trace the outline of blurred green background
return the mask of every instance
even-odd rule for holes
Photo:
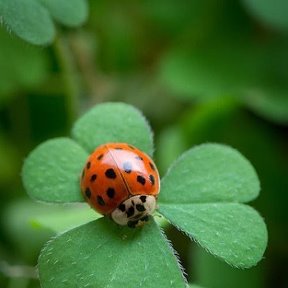
[[[52,137],[69,135],[72,123],[80,115],[95,104],[106,101],[122,101],[140,108],[149,120],[155,133],[156,150],[156,160],[162,176],[170,164],[178,155],[191,146],[205,142],[219,142],[234,146],[250,160],[258,172],[262,186],[260,197],[251,204],[264,216],[269,232],[269,244],[263,260],[258,266],[249,270],[239,270],[230,268],[194,245],[182,234],[170,228],[167,232],[180,256],[189,280],[208,288],[233,287],[288,287],[288,163],[288,2],[283,0],[202,1],[198,0],[94,1],[89,1],[89,19],[81,28],[73,29],[58,26],[56,39],[51,45],[43,47],[31,46],[0,26],[0,226],[0,287],[18,288],[39,287],[34,268],[42,245],[56,232],[51,229],[31,222],[31,220],[52,215],[61,216],[61,208],[35,203],[26,196],[21,183],[21,166],[26,155],[39,143]]]

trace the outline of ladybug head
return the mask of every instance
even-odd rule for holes
[[[156,197],[149,195],[137,195],[131,197],[123,202],[111,213],[111,217],[117,224],[122,225],[127,225],[131,227],[135,227],[140,225],[148,220],[149,216],[153,213],[156,208]]]

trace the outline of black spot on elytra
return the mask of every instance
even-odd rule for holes
[[[136,204],[136,209],[140,212],[142,212],[146,210],[144,206],[145,205],[140,204]]]
[[[156,184],[155,183],[155,179],[153,175],[151,175],[153,174],[149,175],[149,179],[150,179],[152,185]]]
[[[138,175],[137,178],[137,182],[138,182],[143,185],[145,185],[146,181],[144,177],[140,175]]]
[[[138,155],[139,156],[135,156],[135,159],[143,161],[143,158],[142,157]]]
[[[111,179],[115,179],[116,178],[116,174],[114,170],[115,169],[110,168],[106,170],[105,173],[106,177]]]
[[[151,168],[151,169],[155,171],[155,167],[153,163],[149,162],[149,164]]]
[[[134,215],[135,210],[133,206],[129,207],[129,208],[126,212],[128,218]]]
[[[85,191],[85,193],[86,197],[90,199],[91,196],[91,192],[89,188],[87,187]]]
[[[120,211],[121,210],[123,212],[124,212],[126,208],[125,206],[126,205],[122,203],[122,205],[121,203],[118,207]]]
[[[146,198],[148,198],[144,195],[142,195],[141,197],[140,195],[140,199],[144,204],[146,202]]]
[[[111,187],[107,189],[106,193],[108,197],[112,199],[115,195],[115,191],[113,187],[112,189]]]
[[[131,173],[132,169],[132,164],[129,162],[124,162],[123,164],[123,168],[126,173]]]
[[[105,203],[102,197],[98,195],[97,197],[97,201],[100,206],[104,206],[105,204]]]
[[[100,154],[97,158],[97,160],[101,160],[102,159],[104,155],[102,154]]]
[[[90,177],[90,181],[93,182],[96,180],[97,176],[98,175],[94,174]]]
[[[91,162],[89,162],[91,161],[87,162],[86,167],[88,170],[91,166]]]

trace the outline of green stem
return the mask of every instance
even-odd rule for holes
[[[86,99],[89,104],[93,104],[103,102],[107,96],[111,93],[111,80],[104,76],[97,68],[97,64],[95,52],[95,48],[91,39],[93,37],[86,33],[79,33],[72,34],[71,39],[70,37],[71,50],[77,63],[77,66],[81,74],[81,78],[85,91]]]
[[[71,53],[67,39],[62,36],[58,36],[54,43],[54,49],[59,62],[59,64],[62,74],[64,86],[64,90],[65,90],[64,94],[66,102],[67,115],[69,127],[72,125],[78,113],[79,101],[79,97],[80,91],[79,82],[73,57]]]

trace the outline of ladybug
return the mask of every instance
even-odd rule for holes
[[[155,209],[156,205],[157,195],[159,194],[160,186],[159,174],[155,165],[151,158],[146,154],[130,144],[124,143],[108,143],[98,147],[88,158],[82,173],[81,182],[81,189],[83,196],[90,206],[100,213],[111,217],[118,225],[127,225],[131,227],[139,226],[147,221]]]

